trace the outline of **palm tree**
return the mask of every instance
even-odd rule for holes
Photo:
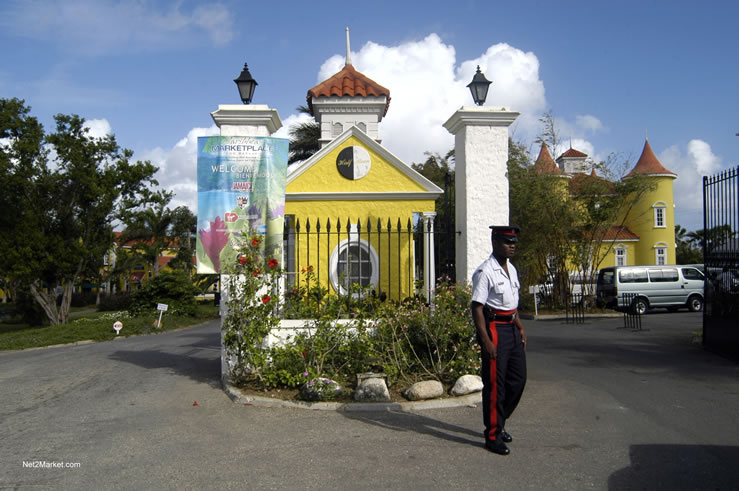
[[[288,165],[308,159],[320,149],[320,143],[319,141],[321,133],[319,124],[315,121],[299,124],[291,128],[289,132],[290,144]],[[296,108],[300,113],[311,114],[310,108],[301,105]]]
[[[132,250],[136,251],[137,255],[151,265],[154,278],[159,274],[159,258],[162,253],[170,244],[168,233],[174,219],[173,211],[166,206],[172,198],[173,193],[164,191],[158,191],[150,196],[149,202],[153,206],[127,213],[123,220],[127,226],[120,237],[120,244],[131,244]]]

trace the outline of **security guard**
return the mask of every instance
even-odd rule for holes
[[[483,412],[485,445],[489,451],[502,455],[507,455],[511,452],[506,444],[514,440],[504,429],[505,423],[519,403],[526,381],[526,367],[525,352],[527,339],[524,327],[517,312],[520,285],[516,269],[509,260],[515,253],[520,228],[516,226],[491,226],[493,251],[490,257],[477,268],[472,277],[472,314],[481,348],[483,389]]]

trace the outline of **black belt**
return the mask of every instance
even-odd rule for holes
[[[513,322],[517,316],[517,312],[507,315],[496,314],[491,308],[485,307],[484,312],[489,323],[490,321],[509,322]]]

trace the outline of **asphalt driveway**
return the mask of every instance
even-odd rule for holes
[[[739,365],[705,351],[690,341],[702,322],[699,313],[657,313],[644,316],[642,332],[623,328],[621,318],[589,320],[583,325],[568,325],[560,321],[527,321],[529,380],[522,402],[507,428],[514,438],[510,457],[493,456],[482,447],[480,407],[463,407],[407,412],[347,412],[260,408],[233,403],[220,388],[220,354],[218,324],[213,322],[179,331],[94,344],[0,353],[0,420],[2,424],[0,488],[129,488],[392,489],[737,489],[739,482]]]

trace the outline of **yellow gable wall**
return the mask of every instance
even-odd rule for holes
[[[370,245],[378,260],[379,280],[374,289],[396,299],[413,295],[415,278],[413,244],[414,237],[408,233],[409,221],[412,227],[413,213],[435,211],[434,199],[402,199],[402,192],[416,193],[428,191],[353,135],[287,184],[286,192],[285,215],[292,215],[300,225],[300,231],[296,239],[296,252],[293,258],[297,285],[303,285],[306,277],[301,272],[309,266],[321,285],[334,292],[330,281],[331,257],[345,241],[361,239]],[[357,180],[347,179],[338,172],[336,161],[340,152],[348,146],[360,146],[369,152],[371,163],[369,174]],[[291,200],[291,193],[352,193],[352,200],[335,199],[329,196],[325,199],[303,200]],[[361,193],[389,193],[399,193],[399,199],[378,199],[372,196],[362,199]],[[349,234],[347,223],[356,224],[360,222],[360,234]],[[310,221],[310,236],[305,235]],[[330,233],[327,224],[328,219],[331,223]],[[382,228],[378,232],[378,219]],[[317,229],[319,221],[321,229],[319,234]],[[390,223],[390,233],[388,233],[388,219]],[[421,240],[418,234],[414,240]],[[399,222],[401,233],[397,230]],[[340,221],[340,233],[337,225]]]
[[[286,193],[309,192],[384,192],[399,191],[412,192],[425,191],[424,188],[384,159],[380,155],[364,144],[357,138],[352,136],[317,162],[287,185]],[[348,179],[342,176],[337,169],[336,162],[339,153],[345,148],[350,146],[359,146],[365,149],[370,154],[371,164],[369,173],[361,179],[355,180]]]

